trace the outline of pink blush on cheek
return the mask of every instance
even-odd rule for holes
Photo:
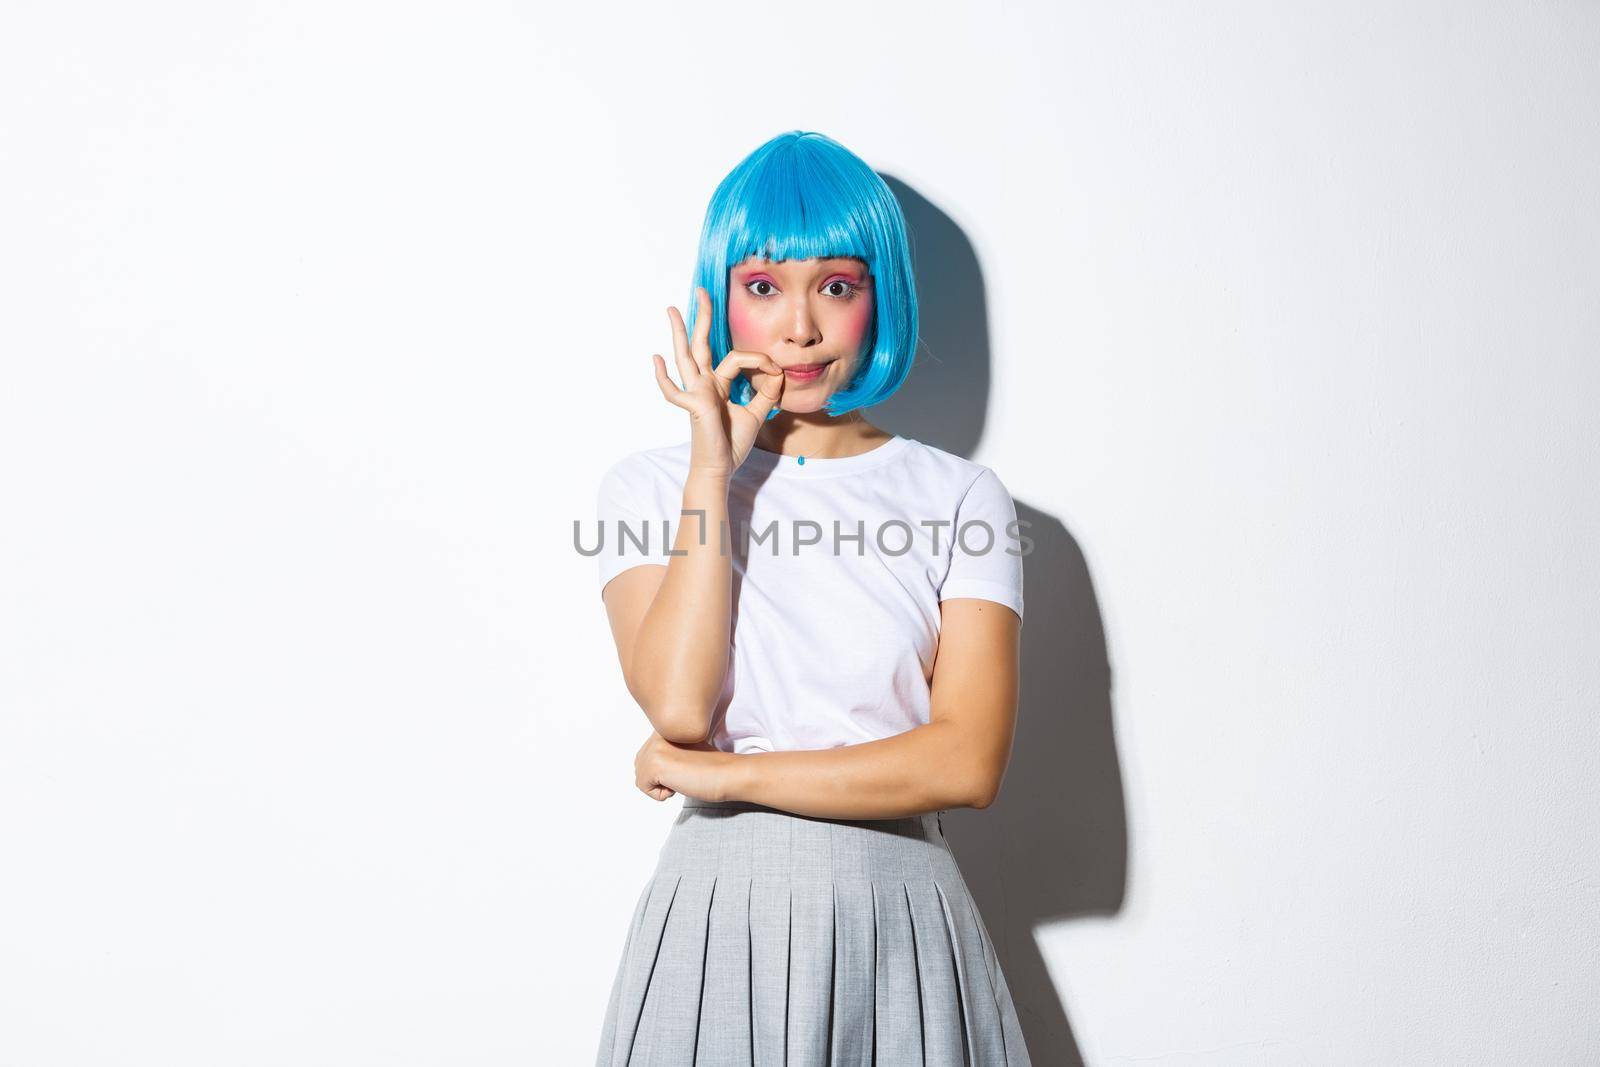
[[[748,317],[737,301],[731,300],[728,303],[727,314],[731,334],[738,335],[744,333],[748,326]]]
[[[850,306],[842,325],[845,340],[850,347],[859,348],[868,333],[872,320],[873,308],[871,300],[855,300]]]

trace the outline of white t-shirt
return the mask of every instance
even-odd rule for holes
[[[720,750],[738,752],[828,748],[888,737],[929,722],[931,677],[938,641],[941,600],[964,596],[992,600],[1023,613],[1023,553],[1027,548],[1009,491],[990,468],[910,438],[898,436],[863,454],[839,458],[801,458],[754,449],[729,482],[726,544],[732,558],[732,653],[709,739]],[[600,588],[630,566],[668,563],[680,520],[691,447],[688,441],[628,455],[605,472],[598,493]],[[681,519],[697,537],[703,526],[692,514]],[[704,532],[714,543],[724,540],[714,528]]]

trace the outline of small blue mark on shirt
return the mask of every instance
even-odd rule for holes
[[[798,457],[798,464],[803,465],[805,462],[805,458],[803,455]]]

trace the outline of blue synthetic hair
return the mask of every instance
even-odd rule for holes
[[[918,309],[909,239],[901,206],[884,180],[865,162],[836,141],[820,133],[793,130],[770,139],[741,161],[718,185],[706,210],[693,286],[704,287],[711,297],[712,320],[710,338],[713,366],[718,365],[732,347],[727,317],[729,271],[752,254],[772,261],[852,256],[865,261],[873,283],[874,317],[869,347],[850,383],[827,398],[824,409],[832,416],[883,402],[901,386],[912,367],[918,335]],[[744,405],[754,396],[754,386],[742,373],[734,382],[729,399]],[[691,288],[687,329],[692,337],[699,305]]]

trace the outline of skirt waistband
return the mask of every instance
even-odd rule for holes
[[[657,873],[776,880],[866,880],[887,883],[932,879],[953,884],[959,877],[943,833],[939,812],[883,819],[851,820],[806,816],[747,801],[706,801],[686,796],[659,857]]]
[[[942,816],[945,810],[918,815],[857,820],[833,819],[803,815],[749,801],[733,800],[718,801],[696,798],[683,795],[681,808],[685,809],[698,808],[733,811],[745,810],[766,812],[790,817],[832,822],[873,824],[878,823],[899,823],[908,820],[919,822],[931,820],[942,830]]]

